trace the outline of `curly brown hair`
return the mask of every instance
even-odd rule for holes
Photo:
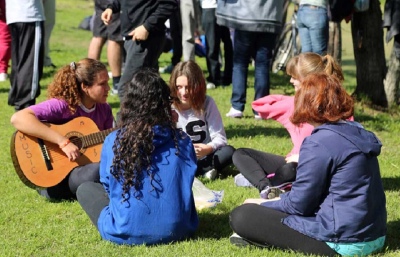
[[[174,124],[172,116],[169,87],[159,74],[151,69],[146,68],[136,72],[130,83],[126,85],[127,91],[121,103],[120,118],[118,125],[119,129],[113,147],[114,156],[113,163],[111,167],[111,174],[122,183],[123,188],[123,192],[122,196],[125,202],[130,196],[130,188],[135,188],[134,197],[139,198],[142,196],[141,190],[143,177],[145,171],[151,179],[154,175],[150,168],[152,164],[152,154],[154,149],[153,142],[154,132],[153,130],[155,126],[172,131],[177,151],[178,155],[178,150]]]
[[[181,111],[180,106],[180,101],[177,95],[177,88],[176,81],[178,77],[182,76],[186,76],[188,81],[189,89],[189,96],[191,107],[194,110],[199,113],[203,111],[205,99],[206,99],[206,81],[203,73],[199,65],[193,61],[185,61],[177,64],[174,68],[171,75],[169,83],[171,94],[175,108]]]
[[[294,103],[295,104],[294,111],[290,119],[293,124],[298,125],[302,123],[319,123],[336,122],[347,119],[353,115],[354,109],[354,103],[353,99],[345,90],[342,86],[340,81],[336,76],[328,75],[325,73],[319,73],[315,74],[311,74],[305,77],[301,83],[301,88],[296,93]]]
[[[60,99],[66,101],[72,114],[76,112],[77,107],[78,107],[82,100],[82,90],[81,85],[83,84],[90,87],[96,82],[98,74],[103,71],[107,71],[106,66],[102,63],[100,61],[88,58],[85,58],[76,63],[73,62],[60,68],[54,76],[53,82],[49,85],[47,94],[49,99],[52,98]]]

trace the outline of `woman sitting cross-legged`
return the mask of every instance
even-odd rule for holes
[[[306,137],[300,149],[296,178],[292,185],[291,191],[281,194],[279,199],[268,200],[260,199],[249,199],[242,205],[234,209],[230,215],[230,224],[235,233],[231,238],[231,243],[239,245],[255,244],[260,246],[287,249],[304,253],[331,256],[339,255],[352,256],[363,256],[380,250],[385,243],[387,217],[384,193],[377,156],[381,150],[381,142],[373,133],[366,130],[358,123],[345,120],[353,115],[353,100],[346,92],[337,77],[324,74],[313,74],[306,77],[301,84],[301,88],[295,93],[295,106],[291,121],[296,125],[307,122],[315,127],[311,135]]]
[[[197,159],[191,139],[185,133],[175,128],[175,120],[171,108],[169,87],[157,73],[149,69],[143,69],[135,74],[131,82],[126,86],[127,92],[121,104],[120,117],[117,131],[112,132],[105,140],[102,150],[100,166],[100,180],[102,184],[91,182],[84,183],[77,188],[77,199],[83,208],[99,231],[102,238],[115,243],[132,245],[169,243],[173,241],[182,240],[193,235],[198,226],[198,218],[193,198],[192,187],[197,167]]]

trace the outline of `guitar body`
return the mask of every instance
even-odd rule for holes
[[[97,126],[90,118],[84,117],[78,117],[62,125],[45,124],[52,129],[63,135],[80,148],[81,156],[72,162],[68,158],[58,145],[25,134],[19,131],[15,132],[12,137],[10,149],[11,154],[15,170],[22,181],[28,186],[34,188],[44,188],[56,185],[62,181],[70,172],[75,167],[91,163],[100,161],[101,148],[105,137],[111,130],[100,132]],[[101,137],[99,140],[98,136],[99,132]]]

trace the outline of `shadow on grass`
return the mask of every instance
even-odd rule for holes
[[[400,243],[399,245],[400,239],[400,233],[399,235],[400,227],[400,220],[394,220],[396,221],[391,221],[387,223],[387,231],[386,242],[385,244],[387,248],[387,250],[396,251],[400,249]]]
[[[221,213],[215,214],[211,212],[199,212],[199,227],[195,236],[195,237],[203,239],[208,238],[216,239],[227,238],[232,234],[232,230],[229,225],[229,216],[230,210]]]
[[[228,138],[240,137],[247,138],[256,136],[261,135],[273,135],[282,138],[289,137],[289,135],[286,129],[282,127],[278,128],[272,128],[268,127],[264,124],[260,125],[246,124],[234,124],[236,125],[231,125],[225,126],[225,130]]]
[[[383,177],[382,179],[384,190],[395,191],[399,191],[400,189],[400,177]]]

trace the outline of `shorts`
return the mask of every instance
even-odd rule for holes
[[[101,19],[101,15],[103,11],[103,10],[96,6],[95,8],[95,12],[93,24],[93,36],[95,37],[99,37],[108,39],[114,41],[123,41],[122,34],[121,36],[120,19],[120,13],[113,13],[112,18],[109,24],[110,25],[105,25],[103,21]]]

